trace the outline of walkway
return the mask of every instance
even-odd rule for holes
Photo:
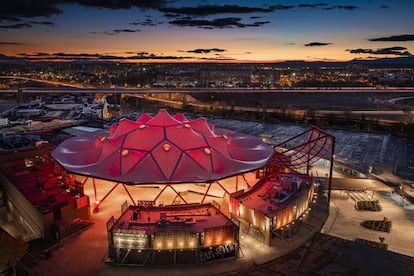
[[[312,205],[311,214],[309,218],[308,224],[299,226],[299,235],[293,236],[284,240],[274,239],[270,247],[262,244],[245,235],[241,235],[241,254],[240,258],[219,261],[203,264],[185,266],[167,267],[136,267],[114,266],[105,263],[105,256],[107,249],[107,244],[106,221],[114,212],[118,213],[120,206],[103,205],[99,212],[93,214],[94,225],[89,229],[64,241],[58,246],[51,249],[52,258],[39,260],[33,270],[37,275],[85,275],[89,274],[106,275],[136,275],[142,273],[149,275],[214,275],[248,271],[253,264],[261,264],[273,260],[294,250],[313,238],[314,235],[319,232],[328,215],[324,199],[321,196],[318,201]]]

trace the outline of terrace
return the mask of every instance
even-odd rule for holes
[[[184,231],[202,233],[207,228],[216,227],[228,224],[231,224],[231,221],[210,204],[187,204],[183,205],[176,205],[160,207],[148,206],[150,207],[138,206],[131,206],[123,212],[123,213],[113,226],[112,230],[132,230],[143,231],[147,235],[152,235],[158,232]]]
[[[304,175],[276,174],[272,174],[260,184],[259,182],[253,189],[237,198],[242,204],[251,209],[257,210],[269,217],[274,217],[278,211],[279,211],[296,199],[302,196],[303,192],[307,191],[310,184],[309,177]]]

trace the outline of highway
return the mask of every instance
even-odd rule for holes
[[[350,93],[361,92],[390,93],[414,93],[414,87],[390,87],[386,88],[366,87],[311,87],[303,88],[299,87],[266,89],[266,88],[216,88],[212,87],[202,88],[194,88],[190,87],[182,88],[133,88],[111,87],[87,87],[81,84],[66,83],[62,82],[15,76],[0,76],[0,79],[16,79],[39,82],[54,85],[64,86],[63,87],[39,88],[22,88],[24,93],[38,93],[43,94],[52,92],[61,94],[78,93],[109,93],[113,94],[132,93],[142,93],[146,94],[159,93],[256,93],[260,92],[271,93],[289,92],[304,93],[326,93],[337,92]],[[6,89],[0,90],[0,93],[12,93],[17,92],[17,88],[13,89]]]
[[[357,88],[359,87],[351,88],[297,88],[275,89],[243,88],[86,88],[77,86],[73,86],[60,88],[61,87],[45,88],[22,88],[24,93],[37,93],[41,94],[54,93],[64,94],[101,93],[119,94],[128,93],[132,94],[135,93],[150,94],[163,93],[285,93],[289,92],[300,93],[373,93],[414,93],[414,88],[388,88],[384,89],[368,88]],[[0,93],[16,93],[18,89],[1,89]]]

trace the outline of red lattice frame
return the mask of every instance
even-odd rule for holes
[[[310,129],[287,140],[279,144],[274,146],[275,152],[269,162],[273,165],[280,167],[287,168],[298,169],[310,166],[319,160],[320,158],[325,157],[330,150],[333,156],[332,146],[334,143],[334,137],[315,127],[311,127]],[[297,145],[290,146],[293,142]]]

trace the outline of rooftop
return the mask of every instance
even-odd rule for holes
[[[70,181],[69,175],[68,175],[48,159],[47,155],[39,155],[27,156],[27,158],[18,160],[2,161],[0,168],[3,173],[13,182],[16,187],[25,197],[31,203],[43,214],[49,212],[55,207],[63,204],[64,205],[74,201],[75,197],[64,189],[62,183]],[[35,154],[37,151],[28,151],[27,154]]]
[[[309,187],[309,177],[290,174],[276,174],[270,176],[261,183],[258,183],[253,189],[246,193],[236,197],[242,204],[252,209],[258,210],[269,217],[273,217],[277,212],[279,210],[290,204],[293,200],[302,195],[306,187]]]
[[[192,205],[178,205],[159,207],[154,207],[130,206],[121,216],[116,222],[112,229],[145,231],[145,235],[151,235],[158,232],[165,232],[182,231],[200,233],[204,232],[204,229],[222,226],[228,224],[232,224],[232,222],[227,218],[217,209],[211,204],[196,204]]]

